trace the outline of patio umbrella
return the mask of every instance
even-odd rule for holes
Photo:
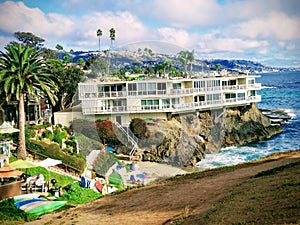
[[[9,165],[7,165],[1,168],[0,169],[0,178],[8,178],[20,176],[20,175],[24,173],[21,171],[16,170],[12,167]]]
[[[62,163],[62,162],[63,161],[50,158],[48,158],[44,160],[37,163],[38,166],[44,167],[48,167],[55,166]]]
[[[36,163],[25,160],[20,159],[15,161],[11,163],[10,162],[10,166],[11,166],[16,169],[16,168],[21,169],[21,168],[24,169],[32,168],[40,166],[36,164]]]
[[[14,128],[14,127],[7,122],[3,122],[3,123],[0,127],[0,133],[4,134],[6,133],[10,133],[19,132],[19,129]]]

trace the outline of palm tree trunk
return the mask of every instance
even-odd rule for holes
[[[26,159],[26,148],[25,131],[25,115],[24,98],[24,94],[22,93],[20,97],[19,104],[19,139],[19,143],[17,157],[20,159]]]

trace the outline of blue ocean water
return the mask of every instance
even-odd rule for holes
[[[262,109],[284,109],[292,118],[290,121],[283,125],[283,133],[274,136],[270,139],[245,146],[223,148],[219,153],[213,154],[207,154],[205,158],[198,163],[198,168],[213,168],[221,166],[233,165],[246,162],[266,156],[276,152],[282,152],[290,150],[296,150],[300,149],[300,72],[282,72],[278,73],[265,73],[261,74],[261,77],[256,79],[257,82],[262,84],[262,88],[259,92],[263,100],[257,106]]]

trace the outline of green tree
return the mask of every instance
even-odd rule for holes
[[[100,40],[102,35],[102,31],[103,30],[99,29],[97,31],[97,36],[99,40],[99,44],[98,42],[99,46],[99,54],[100,52]]]
[[[190,74],[192,71],[192,65],[195,59],[194,53],[194,49],[192,52],[188,52],[188,59],[190,66]]]
[[[111,41],[110,46],[110,51],[112,49],[113,45],[113,41],[115,41],[116,36],[115,32],[116,33],[115,29],[113,28],[112,27],[109,31],[110,33],[110,37]]]
[[[184,70],[184,74],[187,75],[187,67],[189,60],[189,52],[187,51],[180,51],[178,55],[178,58],[181,63],[182,63]]]
[[[82,70],[75,65],[73,65],[65,66],[63,61],[59,60],[47,60],[47,65],[51,74],[59,78],[60,82],[58,85],[58,90],[56,93],[57,99],[57,103],[54,107],[53,105],[53,110],[54,112],[63,110],[69,108],[73,106],[75,101],[75,97],[77,90],[78,83],[83,79],[84,74]]]
[[[43,47],[43,43],[45,40],[41,38],[36,36],[33,34],[29,32],[15,32],[14,35],[17,39],[25,45],[27,46],[34,47],[38,50],[39,50]]]
[[[49,72],[42,58],[40,57],[41,53],[36,51],[36,47],[25,46],[20,44],[16,45],[9,45],[5,47],[7,53],[0,51],[0,86],[1,92],[4,92],[8,102],[14,97],[18,102],[18,114],[19,112],[18,121],[19,128],[20,130],[19,135],[18,158],[26,159],[25,127],[25,101],[26,95],[33,95],[38,99],[39,94],[44,93],[54,105],[57,99],[54,93],[57,89],[57,81]]]
[[[56,48],[58,51],[63,51],[63,45],[62,47],[59,43],[58,45],[57,43]]]

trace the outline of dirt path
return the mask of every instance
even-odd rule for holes
[[[86,225],[93,224],[110,224],[108,225],[120,224],[124,225],[129,224],[163,224],[172,219],[178,218],[186,213],[193,214],[197,214],[204,213],[212,207],[212,205],[230,191],[233,186],[243,182],[243,180],[260,172],[293,162],[300,160],[300,151],[291,156],[279,158],[274,161],[268,161],[233,171],[197,179],[191,178],[173,181],[166,181],[161,183],[132,190],[115,195],[108,196],[80,206],[61,212],[42,216],[39,220],[25,224],[30,225],[52,224],[55,225],[62,224],[66,225],[75,224],[82,224]]]

